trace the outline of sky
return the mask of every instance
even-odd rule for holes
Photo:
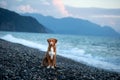
[[[120,0],[62,0],[64,4],[69,6],[76,7],[92,7],[105,8],[120,8],[120,3],[119,5],[120,1]]]
[[[46,16],[50,16],[58,18],[68,17],[72,17],[77,18],[84,19],[88,20],[92,22],[100,25],[103,26],[107,25],[112,27],[113,28],[118,32],[120,33],[120,0],[0,0],[0,7],[14,11],[18,13],[36,13],[41,14]]]

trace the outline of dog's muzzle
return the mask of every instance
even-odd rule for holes
[[[50,42],[50,45],[53,45],[53,42]]]

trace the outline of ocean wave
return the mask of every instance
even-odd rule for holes
[[[41,50],[46,51],[46,47],[48,46],[44,45],[41,44],[37,43],[36,43],[32,41],[27,40],[19,38],[17,38],[11,35],[12,34],[8,34],[0,38],[5,40],[8,41],[15,43],[18,43],[29,47],[34,48]]]
[[[119,65],[116,65],[112,63],[101,60],[100,60],[99,56],[98,58],[93,56],[90,54],[86,54],[84,50],[80,49],[78,49],[74,48],[76,49],[66,50],[61,51],[62,54],[59,55],[69,58],[78,62],[83,62],[81,63],[85,64],[99,68],[106,69],[112,71],[120,72],[120,68]]]

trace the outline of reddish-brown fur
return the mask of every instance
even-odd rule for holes
[[[56,47],[57,39],[51,38],[49,39],[47,39],[49,46],[48,44],[48,49],[44,58],[43,57],[42,65],[45,66],[52,66],[56,67]],[[49,53],[51,50],[51,48],[52,46],[54,53],[55,51],[55,55],[53,55],[53,59],[51,59],[51,55],[50,57]],[[50,42],[54,43],[51,45]]]

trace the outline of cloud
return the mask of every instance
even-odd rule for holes
[[[15,0],[20,2],[24,0]]]
[[[24,13],[29,12],[29,13],[33,13],[38,12],[35,8],[34,10],[30,5],[22,5],[18,7],[18,10]]]
[[[7,6],[7,2],[5,1],[1,1],[0,3],[0,7],[6,8],[5,7]]]
[[[66,10],[64,5],[62,1],[63,0],[53,0],[53,5],[55,5],[61,13],[65,16],[69,16],[69,14],[67,10]]]
[[[90,17],[97,18],[120,18],[120,15],[95,15],[93,16]]]
[[[49,7],[50,3],[48,2],[44,2],[41,4],[46,5],[48,5]]]

